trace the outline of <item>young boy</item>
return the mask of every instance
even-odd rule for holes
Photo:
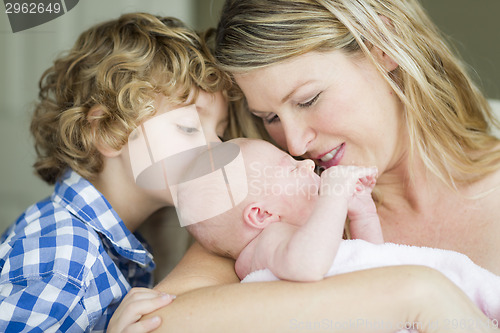
[[[298,161],[266,141],[242,139],[237,139],[221,145],[199,157],[196,164],[216,164],[213,157],[224,156],[215,150],[229,150],[223,145],[236,144],[241,148],[248,182],[248,196],[236,207],[222,214],[187,226],[198,242],[214,253],[236,259],[235,271],[244,282],[263,281],[282,279],[297,281],[314,281],[330,275],[344,273],[356,270],[393,265],[424,265],[438,269],[465,291],[489,318],[498,321],[500,317],[500,277],[476,265],[464,255],[451,251],[383,243],[381,227],[371,195],[376,176],[376,169],[351,166],[336,166],[323,171],[320,179],[314,172],[314,164],[311,160]],[[213,184],[199,179],[179,189],[179,205],[190,204],[194,200],[201,210],[218,203],[210,188]],[[352,236],[361,240],[341,241],[346,216],[349,217]],[[229,187],[243,187],[247,184],[229,179]],[[212,192],[212,197],[206,198],[206,192]],[[196,165],[191,170],[201,169]]]
[[[127,14],[118,19],[97,25],[82,33],[73,48],[44,73],[40,82],[40,93],[31,125],[38,157],[34,166],[38,175],[50,184],[55,184],[54,193],[48,198],[29,207],[0,239],[0,332],[47,331],[79,332],[92,330],[104,332],[115,309],[131,287],[151,287],[154,265],[151,254],[134,232],[156,209],[174,204],[167,186],[153,189],[138,185],[133,170],[137,160],[131,155],[129,135],[153,116],[184,107],[190,110],[186,114],[210,117],[216,122],[217,115],[225,117],[227,106],[221,92],[225,87],[224,75],[218,71],[202,44],[198,35],[173,18],[161,18],[146,14]],[[176,127],[177,135],[190,135],[193,130],[200,132],[202,128],[187,128],[181,124]],[[159,304],[167,304],[173,299],[168,295],[155,300]],[[156,139],[149,136],[150,144]]]

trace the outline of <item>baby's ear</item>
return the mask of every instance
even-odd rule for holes
[[[277,214],[265,209],[261,203],[250,203],[244,208],[243,213],[243,219],[246,224],[253,228],[262,229],[266,228],[269,224],[280,221],[280,216]]]
[[[97,126],[101,118],[104,113],[102,105],[94,105],[89,111],[87,115],[87,119],[90,124],[93,132],[94,130],[95,145],[97,149],[103,156],[113,158],[111,157],[115,157],[120,156],[121,150],[117,150],[111,147],[105,142],[103,142],[102,137],[99,135]]]

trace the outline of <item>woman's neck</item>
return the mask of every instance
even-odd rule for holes
[[[382,224],[386,241],[412,243],[416,245],[421,245],[429,240],[429,235],[425,234],[424,230],[431,232],[429,224],[433,223],[434,232],[441,222],[436,222],[437,213],[447,208],[451,204],[457,200],[460,195],[427,169],[421,159],[415,156],[411,165],[409,157],[403,158],[392,168],[380,176],[377,182],[377,192],[380,196],[380,203],[378,211]]]
[[[377,184],[377,189],[381,196],[381,203],[378,208],[385,242],[432,247],[452,250],[466,254],[474,261],[485,268],[499,273],[499,259],[495,254],[500,250],[500,246],[496,238],[500,231],[500,211],[498,207],[498,200],[500,193],[500,171],[474,183],[466,184],[458,184],[458,189],[453,189],[425,168],[422,162],[412,165],[412,179],[408,175],[409,167],[401,168],[395,168],[381,176]]]
[[[423,162],[415,156],[412,163],[408,153],[404,153],[399,158],[390,168],[382,173],[377,180],[376,188],[382,203],[382,207],[392,204],[395,200],[400,204],[405,203],[405,207],[411,208],[411,210],[418,210],[423,204],[422,202],[427,195],[421,196],[429,190],[428,179],[429,175]]]

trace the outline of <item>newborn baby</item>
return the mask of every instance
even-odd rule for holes
[[[268,268],[281,279],[301,281],[312,281],[322,279],[330,267],[343,236],[346,217],[349,213],[351,231],[357,237],[376,243],[382,243],[383,239],[375,205],[371,196],[371,191],[375,183],[376,169],[351,166],[338,166],[325,170],[320,177],[314,172],[314,163],[310,160],[297,161],[289,155],[267,142],[260,140],[238,139],[231,142],[239,145],[242,152],[247,179],[232,181],[230,187],[248,186],[249,190],[245,199],[235,208],[199,223],[189,224],[188,229],[199,242],[209,250],[218,254],[230,257],[236,260],[236,272],[241,279],[251,272],[259,269]],[[215,196],[214,192],[206,189],[216,185],[210,182],[198,183],[179,189],[179,206],[188,201],[192,206],[193,197],[202,189],[207,193],[213,193],[202,198],[207,206]],[[196,163],[213,163],[210,157],[206,155],[198,159]],[[203,209],[197,204],[197,209]]]

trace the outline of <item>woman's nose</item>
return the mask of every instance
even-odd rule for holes
[[[311,143],[315,136],[314,131],[308,124],[301,119],[283,119],[282,122],[284,133],[286,139],[287,149],[290,154],[294,156],[302,156],[308,151],[310,143]]]

